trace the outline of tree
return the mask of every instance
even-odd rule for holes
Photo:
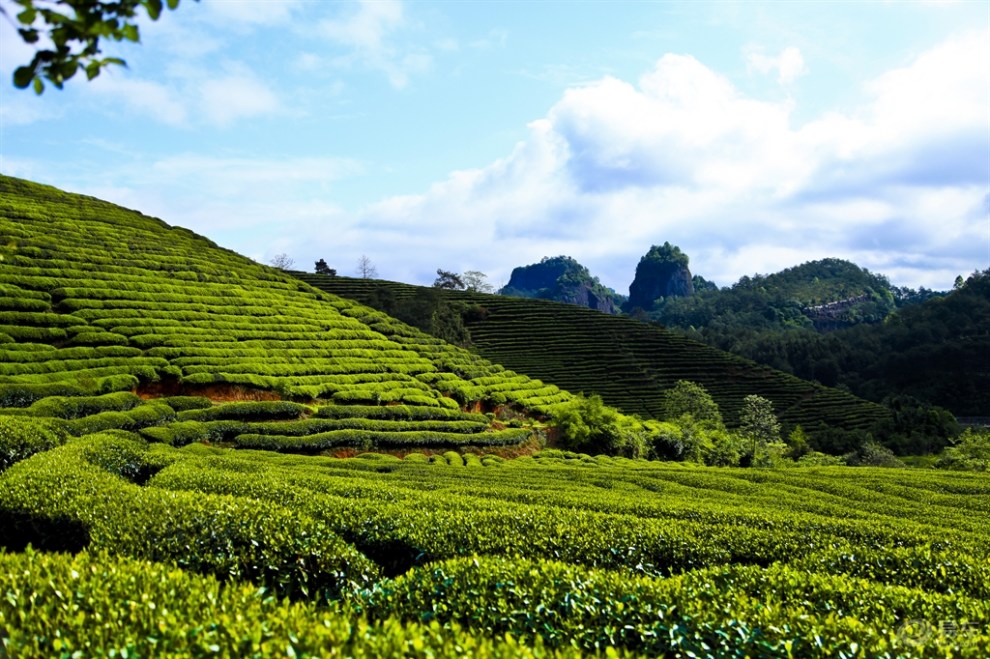
[[[599,395],[593,395],[589,397],[579,396],[559,408],[555,413],[554,424],[558,431],[562,445],[571,450],[597,453],[639,455],[643,449],[642,426],[625,419],[613,408],[606,406]]]
[[[433,284],[433,288],[453,290],[463,290],[465,286],[464,282],[458,274],[437,268],[437,277]]]
[[[743,405],[740,415],[740,433],[751,442],[753,460],[753,464],[757,466],[770,466],[764,463],[770,456],[770,449],[781,443],[780,424],[773,411],[773,403],[767,399],[757,395],[749,395],[744,398]],[[787,450],[784,444],[783,449]]]
[[[483,272],[472,270],[468,270],[461,274],[461,278],[467,290],[483,293],[494,293],[494,287],[487,282],[487,275]]]
[[[368,279],[372,279],[377,278],[378,274],[376,268],[368,256],[362,254],[357,263],[357,271],[361,278]]]
[[[329,267],[325,260],[322,258],[315,262],[315,274],[321,274],[331,276],[336,276],[336,270]]]
[[[718,406],[704,387],[694,382],[679,380],[672,389],[665,391],[662,409],[666,420],[676,421],[685,416],[690,416],[692,421],[706,423],[716,427],[721,427],[724,423]]]
[[[90,80],[98,76],[103,68],[110,65],[127,65],[124,60],[114,57],[101,57],[101,40],[140,42],[138,10],[143,9],[149,18],[157,20],[166,6],[170,9],[178,8],[179,0],[16,0],[9,0],[20,10],[17,14],[0,5],[0,13],[15,26],[23,42],[36,47],[32,62],[14,69],[13,84],[22,89],[31,86],[38,95],[45,89],[44,78],[59,89],[81,69]]]
[[[278,253],[270,260],[270,264],[274,267],[283,270],[290,270],[294,264],[294,260],[285,253]]]

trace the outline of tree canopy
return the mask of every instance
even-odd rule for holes
[[[123,59],[116,57],[103,57],[101,40],[140,42],[138,23],[141,9],[153,20],[157,20],[165,7],[175,10],[181,0],[53,0],[9,0],[13,7],[0,6],[0,13],[13,23],[22,41],[37,48],[31,62],[16,68],[13,73],[14,86],[22,89],[31,86],[38,95],[44,91],[46,79],[59,89],[81,69],[90,81],[97,76],[108,65],[127,65]]]

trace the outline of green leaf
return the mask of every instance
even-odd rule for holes
[[[25,25],[29,25],[33,24],[37,15],[37,11],[32,7],[28,7],[16,16],[19,22]]]
[[[121,30],[122,37],[127,40],[134,42],[139,42],[139,31],[137,26],[133,24],[125,24]]]
[[[161,14],[162,9],[163,7],[162,0],[144,0],[143,3],[148,13],[149,17],[153,20],[157,20]]]
[[[39,34],[38,30],[34,29],[26,29],[22,28],[18,30],[20,35],[25,43],[30,44],[37,43],[39,39]]]
[[[22,89],[28,87],[35,76],[32,68],[28,66],[21,66],[14,71],[13,80],[15,87]]]
[[[44,88],[44,84],[40,77],[35,77],[33,81],[33,89],[37,95],[42,95]]]

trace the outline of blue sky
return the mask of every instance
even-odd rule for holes
[[[847,258],[902,285],[949,289],[956,275],[990,267],[990,2],[321,2],[285,0],[184,0],[178,10],[142,26],[142,44],[111,47],[130,65],[38,96],[12,88],[10,74],[32,54],[0,19],[0,171],[113,201],[196,231],[263,263],[284,252],[303,270],[322,257],[342,274],[355,274],[358,257],[368,255],[383,278],[430,284],[437,270],[482,270],[496,286],[506,282],[513,267],[558,254],[572,255],[617,291],[627,293],[637,262],[651,245],[671,241],[690,255],[692,271],[722,284],[822,257]]]

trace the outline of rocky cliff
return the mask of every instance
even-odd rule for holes
[[[688,257],[677,247],[665,242],[663,246],[653,246],[647,254],[642,257],[637,267],[634,280],[630,286],[630,295],[625,307],[629,311],[638,308],[649,312],[660,298],[683,297],[693,295],[694,291],[692,276],[688,267]]]
[[[618,312],[612,291],[601,284],[586,268],[570,256],[544,257],[539,263],[518,267],[513,270],[508,284],[498,292],[503,295],[532,298],[546,299],[594,309],[605,313],[614,314]]]

